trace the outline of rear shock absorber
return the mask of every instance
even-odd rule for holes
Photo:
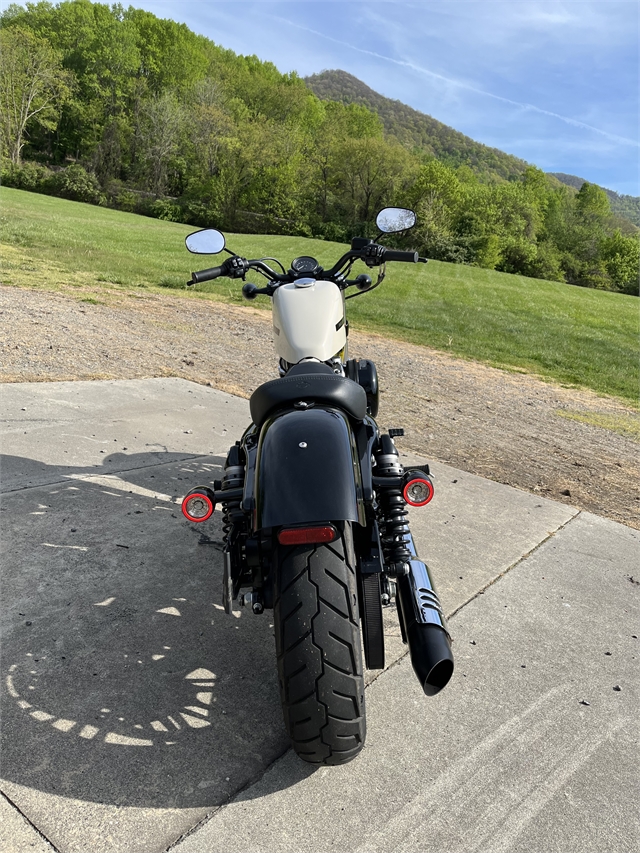
[[[239,445],[235,444],[229,451],[219,492],[223,519],[223,558],[224,562],[223,583],[223,604],[226,614],[232,614],[232,602],[237,595],[241,583],[243,566],[243,538],[242,534],[244,517],[241,505],[245,474],[245,469]],[[216,493],[218,493],[218,483],[216,483]],[[230,493],[225,500],[225,492]]]
[[[406,518],[408,514],[402,490],[402,478],[404,471],[399,459],[399,455],[393,441],[393,436],[401,431],[391,430],[389,435],[381,435],[379,443],[379,449],[375,454],[376,464],[374,472],[379,501],[381,541],[387,573],[395,577],[407,574],[411,557],[406,542],[410,532]],[[385,478],[389,481],[388,485],[384,483]]]
[[[231,547],[233,540],[237,539],[237,533],[245,516],[241,508],[242,497],[234,497],[229,500],[225,500],[224,491],[235,490],[244,487],[245,467],[242,461],[240,447],[236,443],[229,451],[226,462],[224,474],[221,484],[220,494],[223,514],[223,539],[226,547]]]

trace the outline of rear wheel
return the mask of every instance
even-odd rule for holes
[[[285,724],[295,750],[300,758],[310,763],[334,765],[348,762],[361,751],[365,738],[364,684],[354,551],[350,523],[346,522],[340,538],[331,544],[287,547],[278,544],[274,558],[275,582],[274,621],[280,690]]]

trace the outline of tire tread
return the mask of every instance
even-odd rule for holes
[[[295,750],[299,757],[310,763],[336,765],[352,760],[363,747],[365,737],[364,682],[354,554],[348,522],[340,539],[328,545],[279,548],[276,554],[274,620],[280,689],[285,724]]]

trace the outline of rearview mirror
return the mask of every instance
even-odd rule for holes
[[[213,229],[205,229],[189,234],[185,239],[186,248],[192,253],[199,254],[216,254],[222,251],[225,246],[225,238],[223,234],[217,230]]]
[[[408,209],[396,208],[391,207],[382,209],[378,214],[376,220],[377,226],[382,233],[394,233],[406,230],[413,227],[416,222],[416,215],[414,211]]]

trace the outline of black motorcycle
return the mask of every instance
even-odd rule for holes
[[[222,480],[190,490],[181,504],[188,521],[204,523],[220,504],[224,518],[224,562],[223,605],[230,614],[234,599],[257,614],[273,608],[280,691],[285,724],[296,753],[308,763],[334,765],[352,760],[363,747],[366,732],[362,649],[368,669],[384,669],[383,609],[395,597],[403,640],[408,644],[413,667],[426,695],[436,695],[449,681],[453,671],[450,637],[428,567],[418,557],[408,524],[406,506],[426,506],[434,495],[428,465],[403,469],[394,441],[401,428],[382,434],[376,422],[379,400],[377,369],[371,361],[348,358],[345,301],[373,290],[383,281],[386,261],[426,262],[417,252],[390,250],[377,242],[384,234],[404,231],[416,224],[414,212],[390,207],[377,214],[377,239],[354,238],[348,251],[328,270],[310,256],[295,257],[288,270],[274,258],[248,260],[227,250],[221,232],[206,228],[185,238],[188,250],[200,254],[230,253],[221,265],[191,275],[190,286],[222,276],[244,280],[249,269],[261,273],[268,281],[263,288],[246,282],[241,291],[248,300],[264,293],[272,298],[274,338],[279,359],[279,377],[260,386],[250,397],[251,424],[228,453]],[[367,273],[348,278],[356,260],[379,272],[375,284]],[[277,273],[266,261],[281,267]]]

